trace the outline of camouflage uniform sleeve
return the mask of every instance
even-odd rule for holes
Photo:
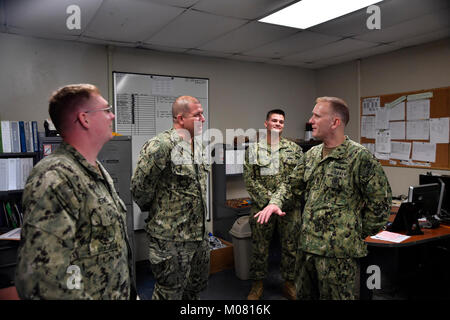
[[[359,188],[365,203],[362,213],[363,221],[363,232],[362,237],[365,238],[370,235],[376,234],[387,223],[390,212],[392,200],[392,194],[390,185],[382,167],[376,158],[367,151],[362,151],[360,158],[360,162],[358,168],[358,176],[356,181],[359,181]]]
[[[160,176],[166,165],[169,153],[168,149],[158,140],[149,140],[143,147],[140,153],[136,168],[131,181],[131,190],[134,200],[138,205],[142,211],[148,211],[154,198],[156,189]]]
[[[256,160],[255,148],[254,150],[253,147],[250,147],[246,150],[243,174],[244,181],[248,192],[251,198],[256,204],[257,207],[261,208],[265,207],[268,203],[270,199],[268,190],[264,186],[263,184],[258,181],[257,172],[258,167],[252,162]]]
[[[285,181],[281,184],[276,193],[272,195],[269,203],[277,205],[281,209],[285,203],[291,199],[294,199],[294,201],[300,201],[303,195],[304,189],[305,188],[303,179],[304,165],[304,158],[303,153],[300,159],[299,158],[299,163],[292,171]]]
[[[81,203],[74,194],[73,188],[61,179],[56,172],[47,172],[44,183],[38,181],[29,187],[28,194],[32,194],[28,198],[26,189],[24,193],[24,205],[26,212],[24,224],[22,231],[15,281],[17,290],[21,299],[90,299],[83,290],[71,289],[69,284],[71,274],[68,270],[72,256],[79,208]],[[46,180],[51,185],[45,185]]]

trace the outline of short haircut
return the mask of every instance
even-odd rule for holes
[[[186,113],[190,111],[189,107],[189,103],[200,104],[199,100],[197,98],[190,96],[181,96],[177,98],[176,99],[172,105],[172,116],[175,122],[178,114],[182,113]]]
[[[72,116],[74,111],[76,111],[84,102],[90,98],[92,94],[100,94],[99,90],[96,86],[89,84],[71,84],[58,89],[52,95],[49,102],[49,114],[51,119],[57,130],[61,134],[64,130],[66,122],[67,123],[66,118]]]
[[[324,96],[326,97],[320,97],[316,99],[316,103],[322,102],[326,102],[330,103],[334,113],[338,115],[342,120],[345,126],[347,125],[350,119],[349,111],[347,103],[342,99],[335,97],[330,97]]]
[[[268,112],[266,116],[266,120],[270,120],[269,119],[272,114],[279,114],[283,116],[284,118],[285,116],[285,112],[283,110],[279,109],[273,109]]]

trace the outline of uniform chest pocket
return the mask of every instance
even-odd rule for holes
[[[349,183],[349,177],[348,172],[346,167],[340,166],[332,166],[328,168],[327,167],[324,178],[324,184],[328,187],[332,189],[339,190],[346,189]]]
[[[91,220],[92,228],[91,239],[89,247],[91,254],[98,254],[112,250],[117,249],[117,244],[116,237],[118,232],[120,232],[118,224],[118,217],[114,217],[111,213],[107,211],[106,212],[103,206],[102,208],[94,208],[91,214]]]
[[[173,165],[171,169],[172,174],[174,175],[174,179],[176,179],[176,180],[172,185],[171,187],[177,189],[185,189],[190,187],[192,183],[195,178],[195,169],[193,165],[191,164],[186,164],[182,165]]]

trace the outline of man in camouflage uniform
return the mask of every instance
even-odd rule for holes
[[[148,211],[146,230],[149,242],[149,258],[156,281],[152,299],[177,300],[181,299],[186,300],[198,299],[201,291],[206,288],[209,272],[209,248],[205,226],[206,209],[206,182],[209,166],[203,162],[202,147],[200,142],[202,125],[205,120],[202,106],[196,98],[188,96],[181,96],[176,99],[172,106],[173,128],[163,132],[146,142],[142,148],[131,183],[131,189],[134,199],[142,211]]]
[[[354,285],[358,264],[358,259],[367,255],[367,248],[364,240],[367,236],[377,233],[387,222],[391,205],[391,189],[382,167],[373,155],[366,148],[344,136],[344,129],[349,119],[348,107],[342,99],[331,97],[317,98],[310,120],[313,130],[312,135],[324,143],[310,149],[305,155],[304,163],[295,169],[287,184],[282,186],[266,208],[256,215],[258,222],[265,223],[272,213],[284,215],[280,207],[285,197],[284,193],[304,194],[306,203],[303,211],[299,242],[300,251],[297,263],[298,275],[296,281],[298,299],[354,299]]]
[[[106,101],[95,86],[86,84],[65,86],[54,93],[50,100],[49,109],[50,116],[56,128],[64,140],[56,151],[41,161],[33,168],[25,187],[23,197],[24,219],[18,256],[15,282],[19,296],[23,299],[130,299],[136,296],[132,272],[132,253],[126,233],[126,208],[116,191],[111,177],[96,158],[103,145],[112,138],[112,123],[115,117]]]
[[[244,166],[244,178],[247,190],[252,200],[251,217],[265,207],[269,202],[272,195],[300,162],[303,155],[301,148],[295,143],[280,136],[284,129],[285,113],[279,109],[274,109],[267,113],[265,124],[267,135],[257,143],[251,144],[247,150],[246,155],[247,160]],[[294,201],[284,201],[283,208],[287,213],[285,217],[274,216],[267,224],[258,224],[255,219],[249,219],[252,232],[252,254],[250,264],[250,278],[254,281],[248,297],[249,300],[257,300],[261,298],[263,291],[263,280],[267,277],[269,249],[270,244],[275,228],[277,228],[280,238],[282,252],[281,259],[281,274],[284,280],[283,295],[290,300],[295,299],[295,288],[293,283],[296,252],[295,237],[295,214]]]

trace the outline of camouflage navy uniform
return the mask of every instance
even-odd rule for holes
[[[15,282],[19,296],[23,299],[128,299],[135,296],[135,287],[133,282],[131,250],[126,232],[126,207],[115,191],[113,181],[101,164],[97,161],[99,169],[88,163],[84,157],[70,145],[63,142],[55,152],[38,163],[33,169],[28,179],[23,195],[24,221],[21,236]]]
[[[209,166],[203,163],[201,158],[196,156],[202,149],[201,144],[196,144],[192,154],[190,143],[183,141],[175,129],[170,129],[147,141],[142,148],[135,171],[132,178],[131,189],[135,201],[143,211],[149,212],[145,227],[149,241],[149,258],[156,283],[152,299],[168,299],[172,300],[187,299],[198,299],[200,291],[206,288],[209,272],[209,248],[205,226],[206,210],[206,182]]]
[[[295,210],[294,201],[285,201],[282,209],[286,212],[286,216],[282,217],[273,215],[267,224],[258,224],[253,216],[267,206],[272,196],[279,186],[299,163],[303,155],[301,148],[295,143],[281,137],[279,144],[272,149],[265,139],[251,145],[247,148],[246,157],[247,161],[244,165],[244,178],[247,190],[251,198],[252,203],[250,223],[252,234],[252,254],[250,266],[250,278],[254,280],[262,280],[267,277],[269,249],[274,230],[277,227],[280,238],[282,252],[281,261],[281,275],[285,281],[293,281],[296,252],[296,237],[295,232],[299,229],[295,225],[296,214],[299,215],[299,204]]]
[[[391,205],[391,189],[382,167],[375,157],[365,148],[346,137],[345,142],[333,150],[329,155],[322,159],[323,144],[314,147],[305,154],[304,165],[298,166],[289,179],[289,185],[295,194],[305,193],[305,207],[303,211],[299,242],[300,251],[297,263],[298,275],[296,281],[298,299],[354,299],[354,282],[356,274],[358,259],[367,255],[367,247],[364,240],[367,236],[377,233],[387,222]],[[283,186],[270,202],[280,206],[287,190]]]

